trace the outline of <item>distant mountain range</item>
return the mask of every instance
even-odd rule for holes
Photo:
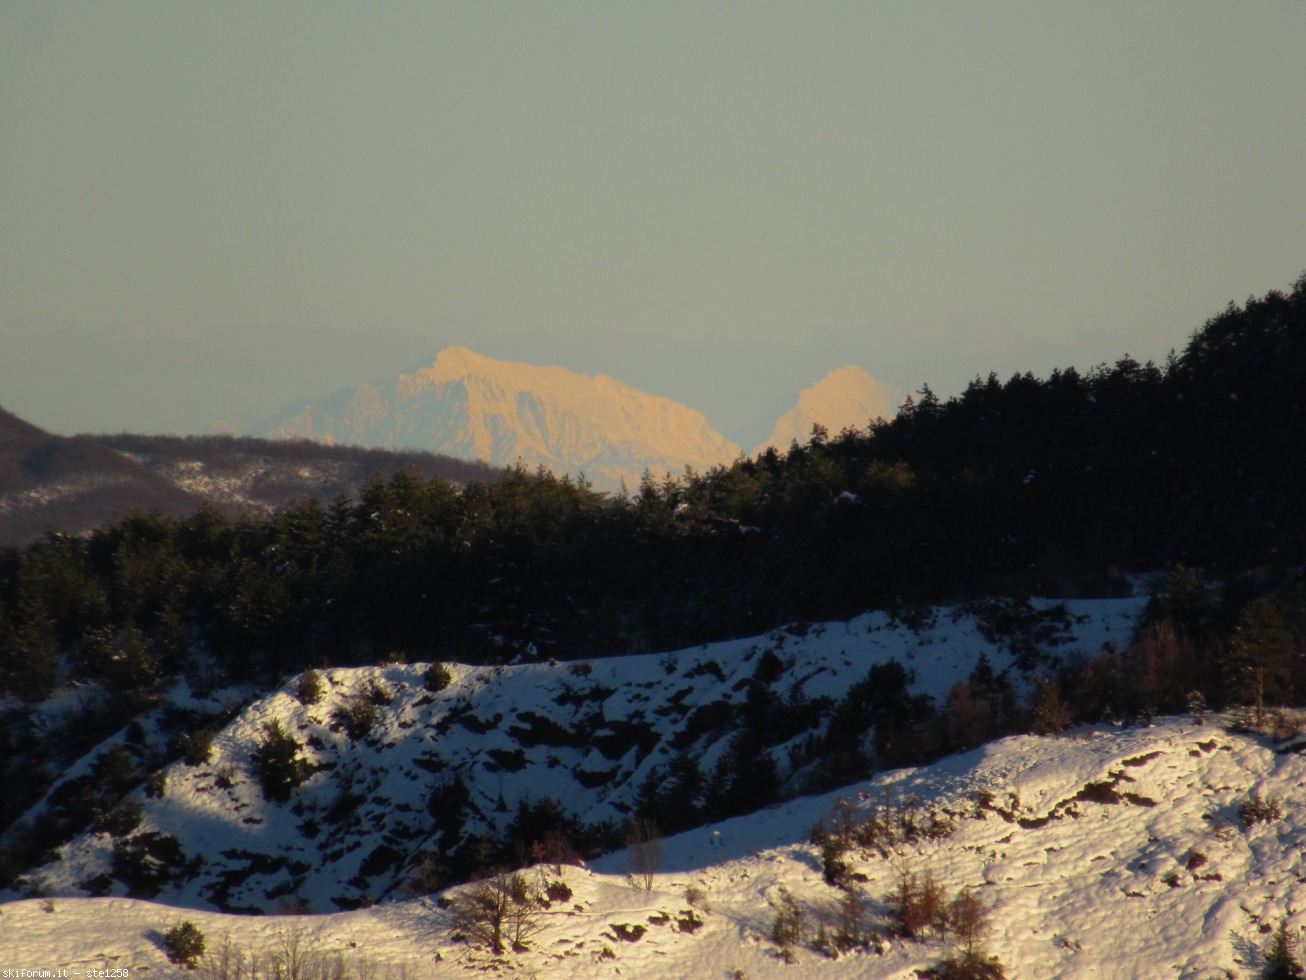
[[[646,471],[656,477],[729,464],[743,453],[740,447],[713,429],[705,417],[682,404],[635,389],[607,376],[588,376],[559,367],[542,367],[496,360],[455,345],[441,351],[430,366],[315,398],[297,400],[253,429],[255,435],[273,438],[301,438],[336,444],[418,449],[505,466],[520,464],[585,477],[599,490],[635,489]],[[815,422],[835,433],[848,426],[863,428],[876,416],[892,417],[899,393],[852,366],[837,370],[782,404],[758,431],[770,433],[753,452],[774,445],[783,451],[795,440],[805,443]]]

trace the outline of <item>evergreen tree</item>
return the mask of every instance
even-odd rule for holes
[[[1240,614],[1230,643],[1225,665],[1226,684],[1232,697],[1251,700],[1255,704],[1257,725],[1264,724],[1266,703],[1281,704],[1291,697],[1291,659],[1294,651],[1292,638],[1274,605],[1267,600],[1256,600],[1245,605]]]
[[[1261,977],[1265,980],[1306,980],[1306,972],[1297,955],[1300,944],[1300,937],[1289,932],[1286,919],[1280,922],[1265,951],[1265,964]]]

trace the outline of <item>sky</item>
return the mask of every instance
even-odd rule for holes
[[[0,27],[0,406],[54,432],[211,432],[218,423],[244,431],[288,402],[408,370],[453,343],[496,357],[604,374],[695,407],[728,436],[763,405],[850,362],[897,388],[958,394],[973,377],[1163,357],[1230,302],[1290,286],[1306,267],[1305,3],[1288,2],[804,2],[333,2],[4,0]]]

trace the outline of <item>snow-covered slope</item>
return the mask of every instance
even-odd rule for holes
[[[1306,924],[1305,817],[1301,801],[1306,765],[1299,741],[1278,745],[1266,737],[1225,732],[1221,720],[1182,717],[1143,727],[1082,731],[1063,738],[1011,737],[927,768],[897,771],[835,793],[795,801],[668,839],[663,863],[647,891],[630,886],[622,853],[561,872],[571,896],[541,912],[526,950],[499,955],[455,941],[450,909],[426,897],[328,916],[240,917],[126,899],[29,899],[0,906],[0,947],[14,966],[50,969],[75,965],[126,967],[155,976],[184,975],[167,964],[160,948],[163,932],[186,919],[201,927],[214,955],[223,947],[271,953],[290,944],[337,958],[356,975],[455,977],[485,971],[540,977],[911,977],[954,951],[954,942],[928,929],[915,939],[896,934],[886,898],[906,874],[929,874],[948,898],[969,887],[987,914],[982,949],[1002,963],[1009,978],[1256,976],[1271,932],[1284,920],[1293,936]],[[808,835],[845,798],[855,825],[913,795],[922,816],[933,810],[949,833],[845,852],[849,885],[844,891],[825,883],[821,854]],[[831,935],[849,909],[860,918],[865,942],[833,955],[815,950],[822,921]],[[805,922],[787,957],[771,936],[777,913],[791,899]],[[1255,795],[1282,803],[1280,817],[1242,825],[1240,807]]]
[[[326,957],[352,977],[454,977],[483,972],[540,977],[912,977],[957,951],[957,940],[930,926],[904,936],[891,898],[907,876],[930,879],[948,901],[967,889],[985,913],[979,946],[1013,977],[1255,977],[1273,932],[1282,922],[1293,937],[1306,928],[1306,740],[1237,731],[1230,716],[1164,718],[1146,726],[1084,728],[1056,738],[1009,737],[925,767],[901,770],[669,836],[644,888],[632,854],[620,849],[581,866],[538,866],[525,872],[532,887],[553,884],[554,897],[535,911],[524,948],[499,954],[460,939],[456,910],[473,884],[444,888],[414,878],[413,856],[451,847],[449,778],[456,773],[468,791],[459,834],[495,836],[520,802],[547,794],[587,822],[628,817],[638,785],[684,747],[709,773],[728,746],[727,719],[765,663],[773,686],[798,698],[840,697],[875,664],[895,659],[914,671],[913,692],[939,697],[983,655],[1000,671],[1013,659],[973,617],[960,610],[922,610],[910,626],[880,613],[666,654],[588,662],[480,668],[453,665],[446,689],[426,690],[423,664],[326,670],[328,689],[318,703],[301,704],[293,682],[247,707],[216,737],[214,758],[198,766],[177,762],[136,799],[143,819],[126,834],[87,833],[68,844],[0,907],[0,966],[28,969],[120,968],[160,977],[188,975],[163,956],[163,934],[187,920],[207,936],[209,977],[237,955]],[[1142,600],[1068,602],[1053,649],[1063,653],[1124,644]],[[300,740],[316,771],[286,802],[264,799],[249,757],[272,721]],[[142,841],[147,869],[167,868],[154,902],[127,897],[118,876],[126,853]],[[391,695],[368,735],[351,738],[334,718],[381,686]],[[773,929],[783,912],[799,925],[782,948]],[[772,748],[784,780],[800,779],[779,743]],[[218,906],[282,914],[224,915]],[[96,877],[104,897],[82,897]],[[149,843],[175,841],[151,859]],[[75,780],[99,750],[67,773]]]
[[[831,371],[823,378],[799,393],[796,404],[777,420],[769,436],[754,448],[751,455],[756,455],[771,447],[783,452],[795,441],[802,445],[810,438],[813,424],[821,424],[832,436],[847,428],[863,429],[876,418],[892,419],[902,398],[902,392],[875,380],[859,367],[849,365]]]
[[[632,491],[646,468],[656,476],[681,473],[687,464],[699,470],[734,460],[739,448],[712,430],[702,415],[678,403],[633,389],[607,376],[586,376],[558,367],[544,367],[494,360],[456,345],[442,350],[430,366],[375,383],[342,390],[318,400],[297,402],[257,427],[254,434],[278,437],[299,437],[356,445],[415,448],[502,465],[545,466],[558,473],[583,474],[599,489],[616,490],[623,480]]]
[[[751,681],[768,653],[780,668],[768,686],[790,704],[828,701],[792,738],[766,744],[791,792],[802,790],[802,757],[789,751],[823,726],[833,704],[875,664],[897,660],[914,673],[913,691],[941,698],[985,654],[997,670],[1010,665],[1012,656],[984,638],[974,617],[936,613],[912,629],[880,612],[842,623],[801,627],[674,653],[572,663],[475,668],[451,664],[452,684],[434,692],[424,686],[425,664],[326,670],[324,696],[318,703],[302,704],[295,680],[252,704],[215,737],[213,758],[198,766],[179,761],[166,770],[166,790],[154,796],[137,791],[144,820],[125,834],[91,833],[68,844],[60,858],[33,872],[29,886],[56,895],[127,894],[114,854],[138,841],[148,854],[149,833],[168,838],[170,872],[157,883],[157,897],[181,905],[243,911],[272,911],[291,905],[319,912],[335,911],[399,895],[415,875],[420,851],[447,854],[482,834],[499,840],[519,805],[548,796],[589,825],[628,822],[640,786],[656,768],[665,771],[679,750],[691,755],[709,781],[739,724]],[[315,772],[286,803],[265,799],[251,757],[273,722],[297,739]],[[1141,602],[1129,599],[1068,605],[1062,647],[1091,652],[1126,640]],[[365,735],[344,719],[351,707],[374,705],[375,721]],[[95,764],[99,749],[64,777],[67,784]],[[73,785],[51,789],[52,799],[71,794]]]

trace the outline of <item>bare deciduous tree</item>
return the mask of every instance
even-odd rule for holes
[[[633,822],[627,832],[626,840],[633,873],[641,880],[646,891],[651,890],[654,877],[662,866],[664,850],[663,837],[657,824],[651,817],[643,816]]]
[[[541,905],[537,894],[524,874],[501,872],[474,884],[463,890],[453,902],[453,926],[470,940],[484,944],[497,954],[502,954],[509,945],[519,951],[524,948],[526,939],[540,928],[538,917]]]

